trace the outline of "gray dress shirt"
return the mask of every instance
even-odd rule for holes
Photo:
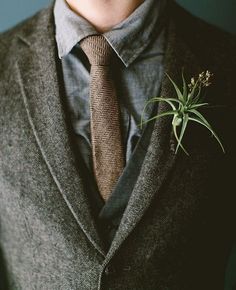
[[[118,92],[118,96],[121,110],[123,139],[126,150],[126,161],[127,163],[133,150],[141,134],[141,130],[139,126],[142,111],[146,101],[158,94],[163,71],[162,63],[164,52],[164,29],[161,33],[161,18],[160,16],[164,9],[166,0],[162,1],[150,0],[145,0],[129,17],[109,31],[103,34],[114,50],[119,60],[116,69]],[[74,13],[67,5],[64,0],[56,0],[54,12],[56,28],[56,38],[59,56],[62,60],[63,74],[65,86],[65,97],[67,101],[74,130],[77,137],[77,145],[83,159],[88,169],[92,172],[92,162],[90,136],[89,84],[90,77],[89,72],[90,66],[84,54],[80,48],[78,42],[87,36],[98,33],[92,25],[83,18]],[[147,109],[144,119],[149,117],[152,110],[151,104]]]
[[[56,36],[59,58],[61,59],[65,90],[65,97],[68,105],[70,117],[75,135],[76,150],[79,160],[80,170],[86,190],[91,202],[91,206],[101,234],[105,239],[105,243],[109,246],[115,234],[140,170],[149,142],[152,130],[152,124],[148,123],[142,131],[139,126],[142,112],[146,102],[151,98],[158,95],[163,74],[163,60],[165,48],[164,9],[168,0],[157,1],[153,0],[146,0],[126,19],[111,30],[103,34],[114,50],[117,56],[117,63],[115,69],[117,93],[121,111],[123,140],[126,151],[126,166],[106,205],[99,194],[92,170],[92,158],[90,138],[89,82],[90,78],[90,65],[78,42],[88,35],[98,34],[91,24],[71,10],[63,0],[56,0],[54,11],[56,28]],[[150,118],[155,111],[155,106],[152,102],[145,112],[144,119]]]

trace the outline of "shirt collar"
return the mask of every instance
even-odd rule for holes
[[[153,37],[156,37],[161,28],[164,16],[164,11],[166,4],[169,0],[145,0],[130,16],[107,32],[103,34],[118,56],[126,66],[129,66],[141,53],[148,45],[152,41]],[[54,13],[56,29],[56,39],[59,57],[61,58],[67,55],[76,44],[84,38],[91,35],[98,34],[96,30],[88,21],[71,10],[64,0],[56,0],[54,8]]]

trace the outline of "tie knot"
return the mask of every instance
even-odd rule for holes
[[[107,41],[102,35],[93,35],[85,38],[80,42],[80,46],[88,58],[89,61],[91,65],[109,65],[111,61],[111,57],[113,52],[112,48]]]

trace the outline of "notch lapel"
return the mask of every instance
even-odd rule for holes
[[[126,209],[122,218],[121,222],[106,258],[106,263],[108,263],[118,249],[141,219],[151,203],[154,197],[160,190],[165,180],[167,180],[170,172],[176,162],[180,162],[184,153],[180,150],[177,156],[174,152],[176,147],[176,141],[172,132],[172,117],[164,117],[155,121],[154,127],[149,146],[136,184],[132,193]],[[172,78],[180,84],[182,68],[184,69],[185,75],[188,79],[194,75],[198,75],[202,70],[195,55],[192,52],[178,33],[176,23],[171,17],[168,29],[167,45],[164,66],[164,71],[169,74]],[[163,97],[176,97],[173,87],[168,79],[164,74],[160,95]],[[158,106],[158,114],[165,112],[171,108],[164,102],[160,102]]]
[[[35,31],[30,36],[26,35],[19,35],[19,39],[21,46],[20,56],[17,62],[18,79],[21,89],[21,93],[23,97],[27,115],[38,145],[52,177],[71,212],[89,240],[102,255],[105,255],[102,243],[97,233],[94,220],[90,211],[89,201],[84,191],[82,181],[77,168],[76,159],[73,153],[71,139],[71,129],[65,111],[65,107],[60,90],[60,69],[57,65],[56,45],[54,38],[54,28],[52,6],[38,17],[38,22],[35,26]]]

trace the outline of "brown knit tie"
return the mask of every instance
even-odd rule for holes
[[[124,167],[124,153],[121,134],[120,114],[118,101],[111,72],[112,59],[115,55],[110,45],[102,35],[95,35],[84,38],[80,43],[81,48],[87,56],[91,65],[90,78],[90,102],[91,124],[91,136],[93,160],[93,167],[96,180],[100,193],[104,200],[106,201],[111,193]]]

